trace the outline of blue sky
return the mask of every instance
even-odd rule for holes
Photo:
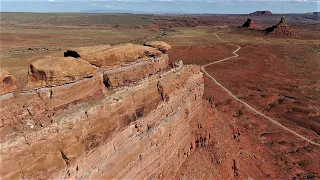
[[[97,9],[104,11],[116,12],[118,11],[129,12],[162,13],[200,13],[235,14],[239,13],[240,14],[249,13],[258,10],[269,10],[275,13],[302,13],[320,11],[320,0],[1,0],[0,7],[2,12],[79,12]]]

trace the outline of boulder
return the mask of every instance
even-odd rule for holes
[[[159,57],[163,55],[162,52],[154,48],[130,43],[125,43],[127,44],[122,44],[110,47],[110,48],[105,49],[95,52],[91,52],[80,54],[82,58],[83,59],[96,66],[101,67],[111,67],[119,65],[123,63],[128,63],[133,62],[138,59],[154,58]]]
[[[77,81],[87,77],[91,77],[98,72],[98,68],[83,60],[70,57],[45,57],[47,58],[40,59],[31,64],[28,74],[28,81],[27,88],[41,87],[45,86],[48,87],[60,85]]]
[[[148,46],[149,46],[157,49],[163,52],[164,53],[170,50],[171,48],[172,47],[165,42],[163,41],[149,41],[147,42],[143,45]]]
[[[9,73],[9,72],[4,70],[0,68],[0,95],[1,95],[11,92],[15,89],[16,89],[16,78]]]

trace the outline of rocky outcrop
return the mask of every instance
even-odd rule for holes
[[[261,29],[261,27],[255,24],[252,20],[248,18],[246,22],[242,25],[242,27],[252,29]]]
[[[130,84],[131,83],[137,81],[141,79],[155,74],[163,70],[168,69],[169,65],[169,59],[167,55],[164,55],[159,58],[153,58],[136,62],[131,65],[124,66],[117,68],[104,71],[104,84],[108,87],[117,87]]]
[[[171,49],[171,46],[166,43],[167,42],[161,41],[149,41],[147,42],[143,45],[148,46],[149,46],[157,49],[165,53]]]
[[[131,83],[146,77],[153,75],[158,72],[162,70],[167,69],[169,65],[169,60],[167,55],[165,53],[171,48],[166,42],[153,41],[151,43],[153,47],[150,47],[133,44],[130,43],[113,46],[100,46],[94,50],[92,47],[86,48],[80,48],[79,51],[83,59],[99,67],[104,75],[104,83],[107,88],[113,87],[112,88],[130,84]]]
[[[77,81],[87,77],[91,77],[98,72],[98,68],[83,60],[70,57],[45,57],[47,58],[40,59],[31,64],[28,75],[28,81],[27,88],[44,87],[56,86]]]
[[[272,15],[272,12],[265,10],[267,11],[256,11],[252,13],[248,14],[251,16],[263,16]]]
[[[41,88],[30,90],[25,90],[18,94],[17,97],[4,98],[0,97],[0,110],[1,118],[0,116],[1,125],[0,123],[1,131],[1,138],[5,138],[12,133],[24,132],[26,126],[32,126],[34,129],[43,127],[52,121],[50,119],[53,114],[56,114],[59,109],[63,109],[83,101],[91,100],[97,97],[103,97],[102,93],[104,89],[102,73],[90,78],[88,78],[72,83],[59,86]],[[33,125],[29,124],[29,121],[33,121]]]
[[[266,29],[265,30],[266,35],[277,36],[281,37],[292,36],[298,36],[298,35],[290,26],[285,23],[285,19],[283,16],[278,24],[273,26]]]
[[[123,44],[117,45],[107,49],[103,49],[103,50],[91,53],[92,52],[81,54],[80,54],[82,58],[83,59],[89,62],[89,63],[99,67],[108,68],[124,63],[130,63],[135,61],[138,59],[156,58],[161,56],[162,54],[160,51],[151,47],[144,46],[140,45],[136,45],[131,43],[126,43],[128,44]]]
[[[12,92],[15,88],[16,90],[16,78],[9,73],[9,72],[4,70],[0,68],[0,95],[6,94]]]
[[[211,140],[210,132],[201,132],[196,122],[203,117],[202,104],[202,97],[204,89],[204,80],[199,66],[188,66],[178,63],[176,68],[169,69],[168,64],[168,56],[151,47],[146,47],[149,52],[159,53],[160,57],[136,56],[132,51],[120,57],[128,58],[130,53],[136,60],[130,63],[123,59],[119,62],[114,60],[118,65],[108,69],[101,67],[96,73],[96,66],[92,69],[91,65],[85,66],[88,71],[78,72],[72,80],[65,78],[68,74],[65,69],[48,74],[53,70],[43,64],[49,60],[38,61],[30,74],[36,76],[34,83],[41,81],[38,88],[21,92],[17,97],[3,100],[0,103],[1,125],[0,123],[1,147],[1,165],[7,168],[0,168],[0,175],[2,179],[47,179],[51,178],[62,179],[128,179],[157,178],[164,179],[173,178],[186,158],[198,147],[207,145]],[[81,59],[65,58],[52,61],[52,67],[63,68],[53,62],[60,63],[67,60],[73,62],[83,63],[83,55],[79,52]],[[103,55],[107,49],[97,53],[102,61],[101,65],[106,65]],[[120,45],[120,53],[111,47],[113,54],[120,54],[124,52]],[[146,46],[138,46],[137,54],[141,54],[141,50]],[[82,76],[88,72],[93,73],[91,77]],[[106,77],[111,88],[106,87]],[[56,72],[62,72],[59,77]],[[106,52],[105,57],[110,58]]]

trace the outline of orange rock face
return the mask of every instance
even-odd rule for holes
[[[2,69],[0,69],[0,95],[1,95],[11,92],[15,89],[16,89],[16,84],[15,86],[16,78],[13,76],[8,72]]]
[[[103,68],[98,70],[80,59],[58,58],[57,64],[52,62],[51,67],[59,67],[55,69],[51,69],[45,65],[46,60],[40,61],[34,64],[34,69],[30,73],[36,80],[41,82],[39,87],[28,91],[23,91],[14,98],[4,99],[0,98],[0,104],[1,122],[0,126],[1,144],[1,166],[7,168],[0,168],[0,176],[4,179],[17,179],[21,178],[34,179],[47,179],[51,178],[62,179],[131,179],[154,178],[166,179],[175,177],[180,167],[187,157],[198,147],[207,145],[211,140],[210,132],[201,130],[202,126],[197,123],[203,118],[202,103],[202,98],[204,87],[203,77],[199,66],[185,66],[180,62],[177,68],[169,69],[168,64],[168,57],[160,52],[161,57],[140,57],[133,63],[127,64],[107,70]],[[68,67],[59,66],[66,60],[87,65],[76,74],[68,73]],[[105,78],[108,78],[109,83],[113,88],[106,88]],[[97,72],[91,77],[86,77],[87,72]],[[151,47],[145,47],[152,51],[159,52]],[[73,75],[73,79],[66,78],[68,74]],[[44,85],[52,87],[40,87]],[[137,54],[142,53],[138,50]]]
[[[103,50],[92,53],[88,53],[80,54],[82,59],[83,59],[96,66],[101,67],[112,67],[118,65],[122,63],[128,63],[133,62],[138,59],[145,58],[154,58],[162,56],[162,54],[160,51],[150,47],[140,45],[136,45],[131,43],[126,43],[128,44],[122,44],[114,46],[111,47]]]
[[[116,87],[128,84],[130,84],[130,83],[155,74],[160,71],[163,70],[167,69],[169,65],[169,59],[167,55],[165,55],[158,58],[156,58],[145,60],[138,62],[135,63],[131,65],[123,66],[119,68],[108,70],[104,72],[104,82],[107,87]]]
[[[28,77],[29,81],[27,87],[32,88],[36,87],[51,86],[55,86],[64,84],[76,81],[87,77],[91,77],[98,72],[98,68],[89,64],[88,62],[83,60],[70,57],[63,57],[59,58],[53,57],[47,57],[36,61],[30,65]]]
[[[48,178],[52,177],[61,178],[67,177],[72,178],[125,178],[160,177],[164,178],[173,177],[184,160],[195,146],[190,139],[192,139],[189,129],[189,122],[194,118],[198,118],[202,103],[203,81],[199,68],[189,66],[177,71],[170,71],[148,78],[135,87],[122,89],[111,95],[96,101],[85,102],[62,111],[52,116],[48,124],[37,125],[36,117],[32,116],[21,121],[26,124],[22,127],[24,133],[13,137],[14,131],[8,134],[2,131],[2,145],[1,164],[5,165],[7,169],[1,169],[1,174],[4,179],[21,177],[22,172],[20,166],[24,167],[23,173],[26,178]],[[12,124],[6,124],[5,128],[12,128]],[[18,148],[20,151],[11,151],[12,148]],[[16,162],[16,158],[20,160],[20,165]],[[169,159],[165,157],[177,157]]]

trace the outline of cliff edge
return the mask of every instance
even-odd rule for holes
[[[1,138],[1,164],[0,175],[2,179],[47,179],[51,178],[62,179],[112,179],[173,178],[186,158],[199,146],[204,146],[210,142],[210,131],[194,128],[203,117],[202,102],[202,97],[204,90],[204,80],[199,66],[176,64],[173,69],[169,64],[169,58],[166,53],[171,47],[163,42],[147,42],[146,46],[131,44],[124,44],[113,46],[86,47],[77,49],[78,58],[68,57],[45,57],[34,62],[30,66],[27,87],[15,96],[2,95],[0,106],[1,122],[0,126]],[[0,87],[6,92],[12,90]]]

